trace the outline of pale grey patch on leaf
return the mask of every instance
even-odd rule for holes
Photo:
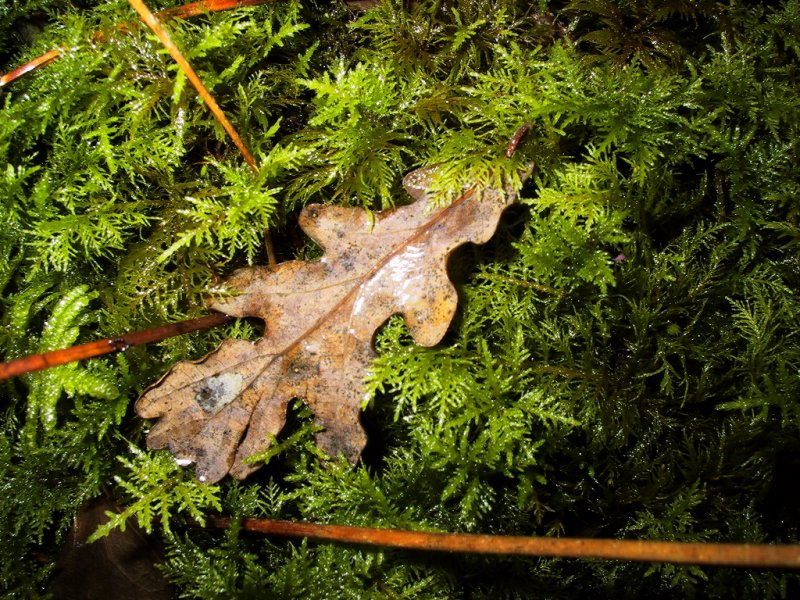
[[[195,394],[195,400],[207,413],[215,414],[236,398],[240,393],[244,379],[239,373],[223,373],[217,376],[205,379]]]

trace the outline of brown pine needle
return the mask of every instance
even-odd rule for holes
[[[0,381],[25,374],[65,364],[70,362],[87,359],[126,350],[130,347],[160,341],[167,338],[217,326],[231,321],[233,317],[220,313],[215,313],[207,316],[165,325],[124,335],[119,337],[103,339],[67,348],[21,358],[0,364]]]
[[[243,530],[270,535],[305,538],[313,540],[428,551],[480,554],[618,560],[732,567],[796,569],[800,568],[800,545],[739,544],[670,542],[666,541],[536,537],[420,532],[414,531],[306,523],[264,519],[245,519],[240,523]],[[229,527],[232,521],[230,517],[213,517],[209,519],[211,526],[222,528]]]
[[[237,132],[213,97],[175,43],[171,39],[159,20],[141,0],[128,0],[129,4],[135,9],[145,23],[156,35],[192,84],[242,154],[245,160],[255,173],[258,169],[255,160]]]

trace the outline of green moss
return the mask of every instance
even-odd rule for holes
[[[796,83],[800,43],[800,2],[759,9],[724,3],[453,1],[384,2],[363,14],[341,4],[287,1],[173,22],[168,27],[255,154],[261,168],[253,174],[153,37],[144,30],[118,31],[114,25],[134,18],[124,1],[93,8],[45,0],[14,8],[6,24],[33,20],[42,31],[10,58],[11,25],[1,31],[0,59],[10,67],[56,45],[70,48],[58,62],[3,89],[0,101],[0,241],[1,347],[8,358],[198,315],[215,280],[241,265],[264,262],[264,232],[269,229],[281,261],[315,254],[294,226],[297,209],[309,202],[340,203],[376,210],[405,201],[401,175],[420,165],[441,165],[435,185],[443,200],[466,183],[495,184],[533,159],[535,172],[489,245],[459,250],[450,263],[462,300],[457,320],[443,343],[434,349],[416,347],[398,317],[381,330],[364,416],[370,442],[361,466],[321,466],[314,445],[312,416],[297,402],[265,468],[246,482],[200,486],[166,454],[144,451],[145,424],[129,410],[136,396],[178,359],[200,357],[226,336],[256,337],[256,327],[245,322],[4,383],[0,470],[0,588],[6,596],[34,596],[49,576],[60,543],[82,501],[106,491],[127,509],[111,525],[135,519],[168,542],[165,570],[184,597],[603,597],[786,597],[798,592],[798,578],[788,573],[589,561],[438,556],[265,539],[197,528],[192,521],[214,513],[365,525],[489,533],[745,542],[800,542],[796,477],[800,410],[798,149],[800,114]],[[508,137],[524,122],[533,127],[514,158],[503,156]],[[107,43],[90,42],[97,30],[106,31]]]

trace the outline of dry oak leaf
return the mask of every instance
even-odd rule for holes
[[[441,341],[457,308],[457,293],[447,275],[447,260],[452,251],[467,242],[484,243],[492,237],[503,210],[516,199],[514,191],[488,187],[479,194],[471,188],[447,207],[436,207],[427,189],[431,171],[420,169],[405,176],[404,187],[416,201],[406,206],[374,213],[362,209],[309,204],[300,214],[300,225],[326,252],[317,262],[291,261],[271,267],[264,266],[239,269],[225,282],[237,295],[211,303],[211,308],[235,317],[260,317],[267,323],[264,337],[256,342],[230,339],[200,361],[178,363],[162,379],[147,389],[136,403],[136,411],[142,418],[159,418],[146,437],[149,448],[169,447],[180,464],[196,463],[196,475],[201,481],[216,482],[229,473],[235,478],[244,479],[261,465],[248,463],[247,457],[265,451],[284,425],[288,401],[296,397],[304,400],[321,428],[316,444],[329,456],[343,455],[355,464],[367,441],[359,419],[365,377],[375,353],[372,342],[376,331],[392,314],[402,314],[416,343],[429,347]]]

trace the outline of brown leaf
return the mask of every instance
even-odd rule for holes
[[[87,503],[76,516],[74,525],[60,554],[57,565],[57,570],[47,589],[55,600],[88,599],[143,600],[168,600],[173,598],[174,590],[156,565],[165,560],[160,543],[155,539],[147,535],[134,523],[128,523],[126,530],[114,529],[109,535],[91,543],[87,543],[88,537],[101,525],[108,521],[107,512],[119,512],[118,508],[107,498],[98,498]]]
[[[375,354],[372,344],[375,332],[392,314],[402,314],[416,342],[429,347],[442,340],[457,307],[457,294],[448,277],[446,262],[453,250],[466,242],[485,243],[493,234],[503,210],[516,199],[513,191],[488,188],[479,195],[471,188],[449,206],[436,208],[427,192],[430,171],[417,170],[404,177],[405,188],[416,201],[410,205],[376,213],[336,206],[309,205],[300,214],[300,225],[326,252],[317,262],[291,261],[274,266],[238,269],[226,283],[238,295],[211,304],[212,308],[236,317],[256,316],[266,320],[266,334],[258,343],[230,339],[200,361],[179,363],[145,392],[135,405],[142,418],[159,418],[147,437],[149,448],[169,447],[181,464],[196,463],[200,481],[216,482],[228,473],[242,480],[260,466],[246,463],[248,456],[265,451],[284,425],[287,402],[296,397],[304,399],[322,428],[316,444],[331,457],[341,454],[355,464],[367,440],[359,421],[365,375]]]

